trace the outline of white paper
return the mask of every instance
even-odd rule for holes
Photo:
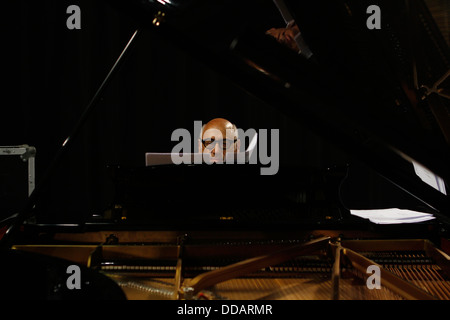
[[[210,155],[209,153],[186,153],[182,154],[168,153],[155,153],[149,152],[145,154],[145,160],[146,166],[169,165],[174,164],[178,164],[172,160],[177,159],[186,164],[200,164],[204,162],[211,162]],[[248,163],[257,145],[257,132],[252,138],[247,149],[245,152],[227,153],[226,152],[225,159],[221,160],[222,163]]]
[[[378,224],[394,224],[411,223],[415,223],[427,221],[431,220],[436,218],[432,214],[410,210],[405,209],[391,208],[386,209],[382,209],[360,210],[350,210],[351,214],[363,218],[368,219],[372,222]]]
[[[445,187],[445,184],[443,179],[432,172],[423,166],[418,163],[414,161],[412,161],[416,175],[419,176],[422,181],[439,191],[444,194],[447,195]]]

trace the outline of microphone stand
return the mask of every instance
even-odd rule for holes
[[[6,232],[0,241],[0,249],[10,249],[14,237],[17,233],[17,230],[24,221],[31,216],[31,212],[35,205],[36,201],[42,192],[43,187],[48,181],[57,166],[70,147],[73,141],[79,134],[83,126],[95,108],[105,89],[120,66],[135,40],[137,35],[140,33],[140,28],[136,29],[121,53],[85,109],[70,135],[65,140],[53,159],[42,178],[28,198],[24,206],[17,215],[11,217],[14,219],[9,226]]]

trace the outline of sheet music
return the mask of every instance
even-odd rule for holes
[[[187,153],[183,154],[165,153],[161,153],[149,152],[145,154],[145,160],[146,166],[167,165],[177,164],[172,159],[183,157],[185,163],[198,164],[210,161],[210,155],[206,153]],[[258,134],[256,133],[252,138],[247,149],[245,152],[227,153],[223,162],[226,163],[248,163],[250,160],[257,146],[257,140]]]
[[[436,218],[432,214],[405,209],[393,208],[388,208],[386,209],[381,209],[359,210],[350,210],[351,214],[365,219],[368,219],[372,222],[378,224],[392,224],[415,223],[422,222],[432,220]]]
[[[412,163],[414,167],[415,172],[420,178],[423,181],[427,184],[444,194],[447,195],[444,180],[423,166],[418,163],[414,161],[412,161]]]

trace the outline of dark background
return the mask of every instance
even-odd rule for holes
[[[181,51],[168,39],[149,29],[143,29],[125,63],[114,77],[92,115],[51,179],[44,196],[40,200],[44,213],[50,217],[57,215],[66,221],[78,220],[94,213],[100,213],[110,205],[113,187],[107,166],[144,167],[144,152],[170,152],[175,144],[169,137],[176,128],[186,128],[192,132],[195,120],[207,121],[216,117],[227,118],[243,129],[280,129],[280,164],[320,168],[348,163],[352,159],[310,131],[244,91],[194,58]],[[2,31],[4,59],[2,94],[0,146],[28,144],[36,147],[36,178],[38,182],[64,141],[71,133],[82,113],[137,27],[136,22],[128,16],[119,12],[103,1],[19,1],[10,7],[5,5]],[[77,4],[81,9],[81,30],[69,30],[66,26],[67,6]]]

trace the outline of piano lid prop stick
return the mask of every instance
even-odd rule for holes
[[[0,240],[0,249],[10,249],[15,237],[19,231],[19,228],[25,220],[31,216],[38,198],[51,178],[55,173],[56,169],[61,162],[64,156],[69,149],[76,137],[78,137],[84,125],[97,106],[105,90],[121,65],[135,40],[140,29],[136,29],[112,67],[86,107],[71,133],[65,140],[50,163],[39,182],[29,196],[24,205],[9,226],[6,232]]]

